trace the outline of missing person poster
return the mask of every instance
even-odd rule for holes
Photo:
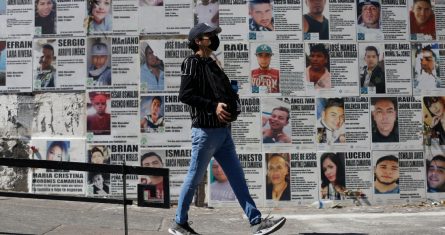
[[[110,88],[111,87],[118,89],[136,89],[138,85],[137,71],[139,71],[138,55],[139,51],[139,37],[101,37],[99,38],[88,38],[87,55],[87,81],[86,79],[87,88],[92,89]]]
[[[253,152],[247,153],[237,153],[246,178],[246,182],[249,189],[250,195],[257,205],[264,205],[264,191],[265,185],[263,180],[265,176],[264,170],[264,160],[265,156],[263,153]]]
[[[297,0],[293,0],[289,1],[283,0],[260,1],[256,0],[257,1],[246,1],[248,6],[248,15],[249,39],[251,41],[285,41],[289,40],[302,41],[302,19],[294,16],[301,15],[301,1]]]
[[[256,95],[267,96],[281,96],[280,83],[280,54],[278,50],[278,43],[261,44],[251,43],[250,62],[251,73],[250,74],[251,93]]]
[[[113,35],[130,36],[139,36],[139,27],[137,23],[139,18],[138,11],[139,13],[139,6],[138,8],[139,3],[144,0],[125,0],[123,1],[116,1],[112,2],[112,18],[113,16],[112,29]],[[94,14],[94,9],[93,12]]]
[[[443,23],[440,18],[442,17],[440,11],[440,10],[444,10],[445,3],[438,1],[424,1],[408,0],[409,19],[410,25],[410,40],[415,41],[427,41],[438,40],[443,34],[440,29],[444,28]],[[437,34],[442,34],[440,36]]]
[[[290,110],[291,106],[289,102],[285,102],[282,98],[263,98],[261,104],[261,120],[262,129],[261,127],[263,150],[268,151],[268,152],[273,151],[273,152],[285,149],[290,149],[295,146],[292,141],[293,139],[293,120],[291,119]]]
[[[315,147],[314,143],[315,143],[316,126],[314,122],[316,108],[315,99],[311,97],[291,97],[283,99],[290,104],[290,116],[292,120],[291,127],[292,125],[292,142],[297,150],[305,150],[314,149]],[[269,118],[269,124],[273,121]],[[271,112],[274,113],[274,110]]]
[[[374,170],[374,202],[381,204],[390,204],[404,201],[406,202],[419,201],[426,196],[425,187],[425,159],[423,151],[389,151],[374,151],[372,154]]]
[[[330,32],[332,22],[330,22],[330,1],[323,0],[319,2],[311,1],[304,1],[302,14],[303,22],[303,30],[304,40],[312,41],[325,40],[329,40]]]
[[[99,37],[97,38],[87,38],[87,59],[86,67],[87,71],[84,73],[87,77],[86,81],[86,85],[88,89],[93,89],[109,88],[112,84],[112,66],[111,59],[112,61],[111,50],[111,38],[107,37]]]
[[[159,203],[164,201],[165,196],[164,189],[164,179],[162,176],[150,175],[138,175],[139,179],[138,184],[149,185],[155,188],[153,191],[149,191],[146,199],[150,200],[150,201]],[[150,149],[141,149],[140,160],[140,164],[139,166],[143,167],[160,168],[164,168],[171,163],[165,158],[165,150],[159,150],[153,151]],[[170,178],[170,183],[173,184],[172,180]],[[170,189],[170,197],[172,195]]]
[[[140,121],[141,147],[148,148],[174,148],[189,147],[190,143],[191,123],[189,114],[190,106],[184,104],[179,101],[178,95],[142,95],[140,98]]]
[[[361,204],[363,200],[366,205],[372,198],[373,193],[372,186],[373,177],[372,176],[372,156],[371,152],[367,151],[365,152],[344,152],[345,160],[345,172],[346,178],[345,182],[346,188],[346,199],[357,199]]]
[[[92,0],[86,2],[86,12],[83,25],[88,36],[93,35],[107,35],[111,34],[116,35],[138,35],[138,25],[131,22],[137,22],[138,18],[138,6],[137,0],[111,1],[112,0]]]
[[[425,151],[426,159],[426,163],[425,167],[426,171],[426,181],[427,197],[432,199],[439,200],[443,198],[445,194],[445,163],[444,148],[435,148],[431,149],[427,149],[431,151]]]
[[[381,0],[381,18],[382,22],[381,25],[382,31],[384,35],[383,40],[387,41],[408,40],[409,31],[408,30],[409,26],[408,25],[408,18],[406,13],[407,9],[407,2],[404,0]]]
[[[304,43],[285,43],[263,42],[261,43],[250,43],[250,92],[256,96],[270,96],[291,95],[306,96],[304,81]]]
[[[141,35],[187,35],[194,24],[193,19],[193,1],[189,0],[139,0],[139,29]]]
[[[411,54],[409,43],[359,43],[359,68],[360,94],[364,96],[379,96],[392,95],[411,95],[412,87],[410,67]]]
[[[87,116],[86,120],[87,128],[87,141],[92,144],[121,143],[132,143],[140,137],[134,130],[138,129],[138,123],[139,96],[138,91],[124,90],[115,90],[111,91],[87,91]]]
[[[139,39],[138,35],[133,37],[111,37],[111,58],[112,84],[114,88],[131,89],[137,89],[138,85],[138,76],[137,71],[139,71],[138,55],[139,53]]]
[[[195,24],[204,23],[205,23],[211,26],[219,26],[219,1],[201,0],[193,0],[194,6],[193,4],[194,10],[194,18]]]
[[[92,152],[95,147],[100,149],[100,147],[108,151],[109,157],[108,163],[106,159],[101,164],[100,155],[99,151],[94,153],[97,156],[96,161],[100,164],[122,165],[123,164],[131,166],[140,166],[139,157],[139,147],[137,139],[133,138],[128,140],[126,144],[115,144],[119,142],[117,141],[110,145],[90,145],[90,149],[89,152]],[[123,174],[109,174],[110,176],[109,194],[113,197],[121,198],[123,195]],[[137,193],[138,175],[128,174],[126,177],[126,188],[127,196],[131,198],[136,198]],[[91,194],[91,187],[89,187],[89,194]],[[93,190],[93,194],[98,191]],[[94,162],[94,158],[90,160]],[[91,171],[89,175],[93,174]],[[90,156],[93,157],[93,154]]]
[[[316,113],[317,111],[317,132],[316,141],[318,150],[339,150],[365,149],[369,149],[370,139],[370,130],[368,125],[366,125],[369,121],[369,99],[366,97],[345,97],[343,98],[317,98]]]
[[[422,129],[422,106],[420,97],[371,97],[371,119],[372,141],[372,149],[376,150],[391,149],[422,149],[423,132]]]
[[[357,40],[362,41],[387,41],[408,40],[408,32],[409,26],[407,14],[407,2],[395,0],[396,1],[374,0],[360,0],[356,2],[357,4]]]
[[[220,164],[216,158],[212,158],[209,165],[208,182],[209,202],[209,206],[218,207],[228,207],[226,206],[234,207],[239,206],[238,202],[232,188],[229,183],[228,179],[228,175],[223,172],[228,172],[231,170],[225,169],[224,171],[222,164]],[[241,164],[241,166],[245,176],[245,180],[250,193],[257,206],[263,205],[264,201],[264,188],[263,177],[264,175],[263,170],[264,154],[256,152],[239,152],[237,156]]]
[[[305,64],[304,43],[279,43],[279,50],[278,50],[280,61],[280,83],[281,87],[280,92],[283,95],[302,96],[306,96],[304,75],[305,71],[304,63]],[[256,54],[258,62],[260,59]]]
[[[249,39],[248,36],[250,20],[248,13],[249,11],[248,0],[219,0],[219,26],[223,30],[219,36],[221,41],[244,41]],[[268,11],[267,15],[270,16],[264,18],[269,18],[268,22],[271,22],[270,12]],[[263,11],[259,12],[264,14],[267,12]]]
[[[219,162],[216,159],[212,158],[209,165],[208,182],[209,202],[209,206],[216,207],[222,207],[231,206],[235,207],[238,203],[237,199],[233,190],[230,184],[227,176],[224,172],[223,168]]]
[[[292,182],[291,167],[290,161],[291,157],[289,152],[266,152],[265,155],[265,164],[263,168],[265,171],[265,200],[265,206],[271,206],[280,207],[289,206],[293,202],[291,199],[292,192],[294,191]]]
[[[370,152],[319,152],[318,155],[320,166],[320,199],[335,200],[342,200],[355,199],[350,197],[350,195],[356,195],[361,199],[368,200],[372,195],[372,185],[371,176],[372,160]]]
[[[241,105],[241,113],[238,117],[236,121],[232,122],[231,125],[232,137],[236,147],[237,151],[243,151],[247,152],[254,151],[261,149],[261,136],[259,131],[260,127],[260,123],[258,121],[261,117],[260,107],[261,108],[260,102],[260,98],[256,97],[246,97],[242,96],[244,97],[240,97]]]
[[[85,90],[85,81],[84,77],[85,71],[86,42],[85,38],[59,38],[57,39],[39,39],[34,41],[34,54],[33,52],[34,62],[33,68],[34,74],[34,90],[43,91],[55,91],[78,90]]]
[[[423,143],[425,146],[425,148],[439,148],[444,147],[445,143],[445,128],[443,127],[442,120],[443,114],[445,111],[445,96],[426,96],[422,98],[422,106],[423,128]]]
[[[290,152],[290,175],[291,197],[292,204],[299,205],[306,205],[318,200],[319,198],[318,192],[319,170],[318,164],[317,157],[315,152],[303,151],[305,152]]]
[[[158,150],[154,152],[158,153],[165,161],[163,167],[167,168],[169,169],[170,185],[170,200],[176,202],[177,202],[180,194],[181,187],[183,183],[189,167],[191,159],[191,149],[168,149],[164,150]],[[142,153],[141,161],[142,163],[144,155]],[[145,157],[147,154],[145,152]],[[153,156],[150,158],[153,159]]]
[[[262,142],[263,150],[270,152],[273,151],[277,151],[306,150],[315,148],[315,109],[315,99],[308,97],[287,97],[283,98],[261,98],[261,108]]]
[[[86,185],[87,191],[87,195],[91,197],[100,196],[98,195],[105,196],[111,195],[110,188],[111,188],[110,181],[110,173],[86,172],[87,180],[86,178],[87,183]],[[109,165],[112,157],[111,150],[111,145],[94,144],[92,145],[88,145],[87,150],[86,158],[86,162],[92,164],[105,164]]]
[[[123,164],[133,166],[139,166],[139,147],[136,138],[133,142],[129,141],[125,144],[89,144],[87,149],[86,162],[92,164],[122,165]],[[104,197],[104,196],[117,198],[121,198],[123,194],[123,175],[121,174],[104,173],[96,172],[87,172],[87,196],[94,197]],[[132,198],[136,198],[137,191],[138,175],[126,175],[126,187],[127,197]]]
[[[37,0],[35,3],[35,19],[34,37],[54,37],[57,35],[61,35],[67,37],[78,37],[85,36],[85,30],[82,24],[84,21],[85,15],[86,1],[73,1]]]
[[[156,40],[145,37],[141,37],[139,54],[140,58],[140,72],[139,76],[140,80],[140,89],[142,94],[163,93],[178,93],[180,87],[181,77],[181,64],[187,56],[192,55],[193,51],[188,48],[188,40],[182,40],[173,39],[169,40]],[[222,62],[218,62],[221,57],[219,53],[212,53],[212,58],[216,60],[219,64]]]
[[[303,25],[304,41],[333,40],[337,41],[348,40],[356,40],[355,18],[354,16],[356,7],[353,1],[339,1],[335,0],[325,1],[317,1],[310,0],[306,1],[302,1],[303,7],[302,15]]]
[[[306,62],[305,84],[306,86],[306,95],[315,96],[323,96],[325,97],[342,95],[343,96],[355,96],[359,95],[357,73],[358,75],[358,49],[356,43],[309,43],[305,44]]]
[[[218,51],[213,52],[211,56],[224,71],[230,80],[236,80],[239,89],[238,93],[241,95],[250,95],[252,91],[251,86],[250,78],[249,61],[249,43],[246,41],[239,42],[221,42]]]
[[[32,38],[34,35],[34,23],[35,1],[29,0],[23,0],[25,1],[17,0],[10,0],[6,2],[6,6],[7,34],[7,38]]]
[[[4,41],[0,41],[0,93],[7,93],[30,92],[32,91],[32,60],[33,48],[31,40],[6,40]]]
[[[31,168],[29,171],[29,185],[31,186],[29,190],[31,193],[46,194],[82,195],[85,195],[85,173],[81,171],[75,171],[52,169]],[[30,159],[45,160],[63,162],[85,162],[85,139],[81,138],[50,139],[46,138],[33,138],[31,141],[31,145],[33,150]]]
[[[442,75],[444,71],[441,67],[443,67],[443,63],[441,60],[445,51],[442,49],[445,49],[445,44],[433,42],[434,43],[412,43],[411,48],[411,59],[413,86],[413,95],[441,95],[445,90],[445,82]]]

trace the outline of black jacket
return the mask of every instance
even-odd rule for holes
[[[216,87],[223,93],[225,92],[224,87],[226,87],[224,83],[231,83],[225,74],[219,67],[213,59],[209,58],[203,58],[197,55],[191,55],[184,60],[181,66],[181,84],[179,94],[180,101],[190,106],[190,113],[192,121],[192,127],[203,128],[212,128],[227,127],[228,123],[220,123],[216,115],[216,110],[218,101],[213,91],[208,79],[215,79]],[[208,76],[205,66],[207,66],[217,76]]]
[[[379,66],[376,66],[372,72],[370,79],[369,86],[371,87],[375,87],[376,89],[376,93],[378,94],[382,94],[386,93],[385,76],[383,69]],[[360,86],[363,87],[364,83],[367,73],[367,66],[364,67],[364,72],[360,79]]]
[[[375,143],[381,142],[386,143],[399,142],[399,133],[398,128],[395,123],[395,125],[394,128],[388,136],[383,136],[377,129],[377,127],[374,128],[376,129],[373,129],[372,136],[372,142]]]

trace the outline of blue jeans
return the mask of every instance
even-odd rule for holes
[[[204,176],[212,156],[218,161],[226,175],[240,205],[249,219],[250,224],[258,224],[261,220],[261,214],[250,195],[246,182],[244,173],[235,150],[235,146],[232,139],[230,128],[192,128],[192,145],[191,160],[188,172],[183,183],[178,201],[178,206],[176,213],[175,221],[179,224],[185,224],[188,220],[188,212],[196,189],[198,185],[202,180]]]

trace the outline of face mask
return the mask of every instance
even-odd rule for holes
[[[215,35],[210,38],[211,42],[210,46],[209,47],[211,50],[216,51],[218,48],[220,44],[220,41],[217,35]]]

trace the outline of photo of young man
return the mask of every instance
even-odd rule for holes
[[[357,8],[357,33],[359,39],[363,38],[367,40],[383,40],[383,34],[381,28],[381,6],[379,0],[359,0]]]
[[[427,192],[432,193],[434,193],[445,192],[445,156],[441,155],[436,155],[429,161],[427,161]]]
[[[38,61],[39,65],[37,69],[36,80],[38,84],[40,84],[39,88],[51,87],[55,87],[56,69],[53,64],[56,64],[56,58],[54,52],[54,48],[51,44],[47,43],[41,46],[41,55]]]
[[[142,117],[140,122],[141,132],[150,132],[150,130],[155,130],[161,127],[164,127],[164,120],[163,101],[163,97],[159,96],[148,96],[146,97],[141,97],[141,113]]]
[[[329,144],[338,143],[346,143],[345,128],[345,120],[344,103],[343,99],[339,98],[330,98],[319,100],[325,102],[318,102],[324,107],[322,112],[317,122],[317,139],[318,143],[325,143]]]
[[[290,112],[288,108],[281,106],[272,109],[272,112],[268,115],[263,114],[262,118],[263,132],[263,143],[291,143],[291,134],[284,130],[289,124]]]
[[[310,53],[308,57],[306,71],[306,81],[312,85],[312,83],[315,89],[327,89],[331,88],[331,75],[329,69],[329,53],[327,49],[324,44],[317,44],[310,46]]]
[[[159,176],[149,175],[141,178],[141,183],[144,182],[145,184],[152,185],[156,187],[156,195],[149,195],[149,198],[155,201],[163,201],[164,199],[164,185],[163,176]],[[158,153],[150,151],[143,154],[142,153],[141,160],[141,167],[163,168],[165,166],[161,157]]]
[[[399,184],[399,165],[398,158],[393,155],[385,155],[387,156],[380,157],[377,161],[374,170],[374,194],[396,194],[400,193]]]
[[[91,46],[90,56],[91,54],[91,60],[90,65],[88,69],[88,75],[92,80],[92,86],[106,86],[111,85],[112,73],[110,65],[110,53],[107,44],[98,40]]]
[[[399,142],[398,119],[397,106],[397,102],[395,98],[387,97],[383,97],[379,98],[371,97],[372,123],[372,142],[375,143],[381,142],[386,143],[395,142]]]
[[[252,31],[273,31],[274,29],[273,6],[272,8],[271,0],[252,0],[250,1],[249,2],[249,30]]]
[[[362,68],[360,76],[360,85],[362,94],[382,94],[386,93],[386,89],[385,74],[384,69],[383,69],[379,60],[380,54],[376,46],[368,45],[364,50],[365,52],[363,57],[365,65]]]
[[[258,93],[262,92],[271,93],[280,93],[279,85],[280,81],[279,69],[271,68],[270,66],[273,54],[272,49],[269,45],[265,44],[260,44],[262,45],[257,46],[255,52],[256,57],[259,67],[251,71],[251,79],[252,93]]]
[[[420,35],[423,40],[436,40],[436,19],[434,11],[431,0],[413,0],[413,5],[412,5],[409,13],[410,25],[410,31],[412,36],[416,35],[414,36],[416,40]]]
[[[91,132],[95,135],[109,135],[111,132],[111,117],[110,112],[107,108],[110,97],[109,93],[105,92],[90,92],[89,95],[90,101],[88,105],[87,128],[87,132]]]
[[[440,88],[440,73],[438,61],[439,61],[438,52],[437,48],[433,49],[432,45],[424,45],[420,48],[417,48],[416,57],[413,61],[414,72],[414,76],[413,87],[424,91],[431,90],[436,88]]]
[[[329,22],[327,18],[323,14],[324,9],[325,11],[326,5],[326,0],[304,0],[305,4],[307,8],[307,13],[303,15],[303,33],[318,33],[320,40],[329,40]]]

